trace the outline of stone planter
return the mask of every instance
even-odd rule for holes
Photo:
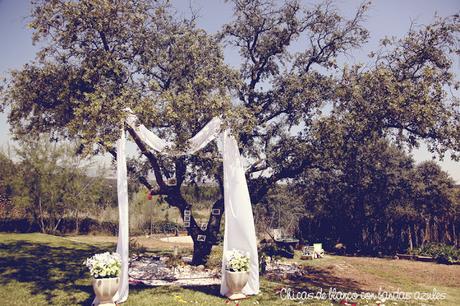
[[[416,256],[416,258],[417,261],[430,262],[436,262],[436,259],[431,256],[423,256],[420,255]]]
[[[93,289],[99,301],[99,305],[102,306],[117,305],[113,302],[113,298],[117,291],[119,287],[120,280],[118,276],[114,278],[109,278],[93,279],[92,283]]]
[[[247,283],[248,281],[249,276],[249,272],[248,271],[244,272],[234,272],[226,270],[225,272],[226,274],[226,282],[229,289],[229,292],[225,295],[231,300],[235,300],[242,299],[246,298],[246,294],[245,296],[241,291]]]
[[[414,259],[414,255],[408,254],[401,254],[397,253],[395,257],[397,259],[403,259],[412,260]]]

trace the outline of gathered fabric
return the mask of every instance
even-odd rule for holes
[[[122,128],[120,139],[117,144],[117,192],[119,216],[119,229],[117,243],[117,248],[116,252],[120,254],[122,264],[119,288],[113,299],[119,303],[125,302],[127,300],[129,292],[129,275],[128,271],[129,265],[129,227],[128,194],[127,176],[126,153],[125,149],[126,141],[125,130]]]
[[[136,133],[139,138],[151,149],[161,154],[172,156],[188,155],[193,154],[214,140],[218,140],[222,142],[221,154],[223,155],[224,185],[225,227],[222,266],[222,276],[220,292],[224,296],[229,290],[226,283],[225,272],[225,255],[234,248],[250,255],[250,273],[248,282],[242,291],[247,295],[256,295],[259,291],[259,274],[257,244],[252,208],[244,170],[236,139],[231,134],[228,128],[222,131],[223,124],[221,117],[215,117],[201,130],[187,142],[187,148],[182,152],[172,151],[173,143],[162,139],[141,124],[137,124],[138,120],[131,110],[127,109],[129,115],[125,121]],[[129,256],[128,192],[125,144],[126,138],[124,129],[122,129],[120,138],[117,144],[117,188],[119,212],[119,230],[117,244],[117,251],[122,259],[122,269],[120,279],[120,287],[114,299],[118,304],[127,300],[129,292],[129,277],[128,272]]]

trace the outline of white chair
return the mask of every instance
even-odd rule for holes
[[[316,258],[320,258],[324,257],[324,251],[322,247],[322,243],[314,243],[313,245],[314,253]]]
[[[281,240],[283,237],[282,230],[278,228],[279,229],[273,229],[273,239],[276,241]]]

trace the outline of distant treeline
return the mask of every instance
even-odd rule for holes
[[[76,234],[76,233],[84,235],[89,234],[100,234],[117,236],[118,232],[118,222],[114,221],[100,221],[86,217],[78,221],[77,225],[75,218],[62,218],[54,233],[57,234],[63,235],[68,234]],[[33,220],[25,218],[9,218],[5,219],[0,219],[0,232],[32,233],[41,231],[40,225]],[[181,225],[174,222],[161,221],[154,223],[151,229],[149,223],[140,228],[131,231],[131,234],[135,235],[148,233],[151,234],[173,234],[184,229]]]
[[[301,197],[304,209],[299,219],[298,236],[308,242],[321,241],[331,248],[338,244],[348,252],[377,253],[395,253],[419,247],[429,243],[442,243],[459,246],[460,242],[460,189],[455,187],[455,181],[434,161],[426,161],[416,165],[414,159],[398,148],[384,141],[369,143],[366,147],[362,144],[340,152],[333,165],[328,169],[320,171],[316,169],[304,172],[302,179],[290,185],[290,192]]]
[[[305,243],[322,242],[327,250],[338,248],[343,252],[373,254],[380,253],[391,254],[416,248],[431,243],[442,243],[458,246],[460,227],[460,187],[456,187],[452,178],[433,161],[426,162],[416,165],[413,159],[397,148],[385,142],[369,144],[365,151],[361,145],[358,151],[342,151],[332,162],[324,155],[324,166],[307,170],[297,179],[277,184],[261,202],[254,204],[255,220],[260,238],[275,228],[279,228],[289,236],[295,236]],[[19,150],[21,159],[15,163],[5,154],[0,153],[0,231],[32,232],[37,231],[62,234],[71,233],[87,234],[97,232],[116,235],[118,230],[118,215],[115,182],[101,174],[89,177],[84,168],[79,167],[76,159],[70,164],[59,163],[69,152],[59,147],[49,148],[49,144],[38,143],[31,147],[23,147]],[[130,184],[130,229],[132,234],[172,233],[184,230],[180,214],[156,195],[151,201],[147,200],[147,191],[132,180]],[[213,185],[187,186],[182,187],[183,194],[193,206],[197,218],[206,220],[212,202],[220,196],[219,188]]]
[[[0,151],[0,231],[29,232],[38,232],[58,234],[77,233],[83,234],[94,233],[102,233],[116,235],[118,230],[118,218],[116,180],[107,177],[108,169],[98,169],[94,175],[88,176],[88,163],[74,154],[76,147],[69,144],[53,144],[43,138],[20,143],[15,150],[15,161],[6,153]],[[130,205],[130,229],[133,234],[156,233],[173,233],[184,229],[176,211],[169,208],[167,204],[156,196],[152,201],[147,201],[147,191],[134,179],[129,181]],[[220,195],[217,186],[200,185],[202,186],[184,186],[182,192],[194,205],[195,210],[207,209],[212,201]]]
[[[76,223],[75,218],[62,218],[59,223],[54,233],[63,234],[75,234],[78,226],[78,234],[87,234],[98,233],[110,235],[117,235],[118,229],[118,224],[114,222],[109,222],[105,221],[101,222],[90,218],[84,218],[78,221],[78,225]],[[0,231],[5,232],[12,232],[23,233],[40,232],[41,228],[39,224],[33,220],[26,218],[8,218],[6,219],[0,219]]]

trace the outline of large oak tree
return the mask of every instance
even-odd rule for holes
[[[411,29],[406,38],[393,42],[385,52],[376,52],[374,65],[366,68],[355,66],[347,68],[339,66],[340,56],[363,44],[369,36],[362,22],[369,3],[359,7],[351,19],[344,19],[329,1],[305,8],[299,1],[233,0],[234,19],[215,36],[197,27],[195,17],[187,19],[177,17],[167,2],[148,0],[82,1],[50,0],[35,3],[30,26],[34,32],[34,41],[40,43],[41,49],[36,60],[13,72],[4,91],[3,104],[11,109],[8,118],[15,135],[31,135],[48,132],[56,138],[68,138],[80,140],[84,154],[111,152],[125,116],[123,109],[130,106],[142,123],[162,137],[174,141],[179,149],[214,116],[223,114],[239,140],[241,150],[248,162],[247,175],[253,205],[258,203],[277,182],[297,177],[307,169],[320,167],[322,146],[334,146],[322,139],[315,122],[327,116],[354,123],[360,138],[372,132],[413,146],[423,139],[428,139],[432,149],[442,153],[449,149],[460,151],[459,112],[458,103],[446,96],[446,89],[454,83],[450,55],[458,51],[458,16],[437,20],[430,26]],[[127,129],[144,158],[143,162],[131,163],[130,168],[145,186],[182,212],[193,205],[183,197],[180,186],[214,180],[222,189],[221,164],[215,144],[210,145],[198,155],[168,158],[148,150],[132,129]],[[192,215],[191,226],[188,230],[195,243],[193,263],[203,263],[217,239],[222,215],[210,215],[206,230],[201,229]],[[238,48],[242,64],[237,71],[224,64],[223,45],[229,48]],[[214,203],[213,208],[224,208],[222,196]],[[208,235],[205,242],[196,241],[199,234]],[[149,171],[154,173],[155,185],[148,180]],[[301,45],[294,53],[292,44]]]

